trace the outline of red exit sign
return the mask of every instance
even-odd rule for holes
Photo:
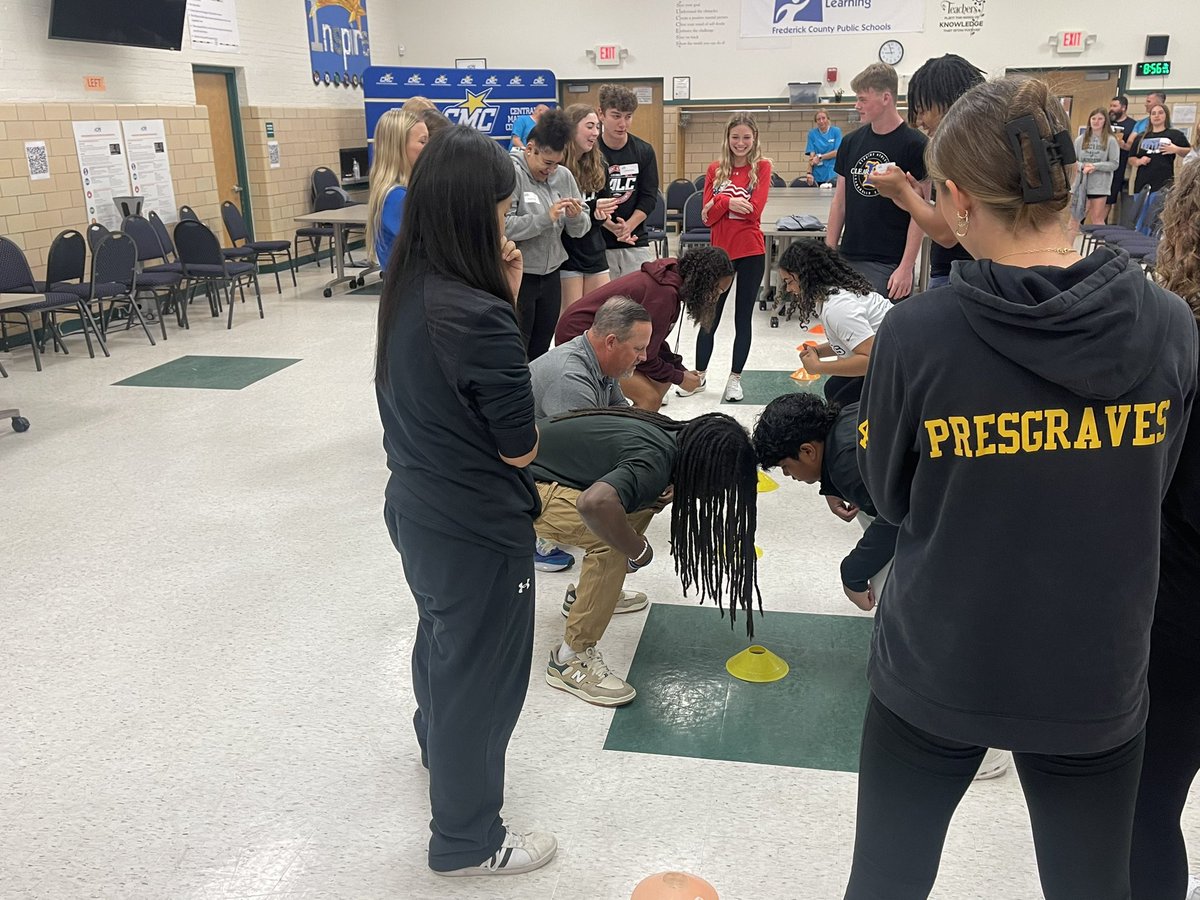
[[[1058,33],[1057,50],[1060,53],[1082,53],[1086,49],[1088,33],[1083,31],[1063,31]]]
[[[620,46],[616,44],[598,44],[596,50],[596,64],[599,66],[616,66],[620,65]]]

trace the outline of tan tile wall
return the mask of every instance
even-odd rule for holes
[[[84,196],[71,122],[91,120],[164,119],[176,202],[192,206],[209,225],[220,224],[206,108],[193,106],[88,104],[84,103],[31,103],[27,104],[0,104],[0,233],[15,241],[24,251],[37,278],[43,276],[46,253],[55,235],[68,227],[83,231],[87,225]],[[47,180],[30,180],[23,147],[26,140],[45,140],[48,149],[51,177]]]
[[[339,148],[367,145],[363,109],[353,109],[255,106],[241,109],[256,239],[262,240],[291,240],[298,226],[293,217],[311,211],[310,181],[312,170],[323,165],[337,171],[339,164]],[[266,124],[268,120],[274,124],[274,138],[280,145],[280,168],[269,169]]]

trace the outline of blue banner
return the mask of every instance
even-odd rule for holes
[[[313,83],[358,88],[363,84],[365,70],[370,66],[370,48],[367,19],[366,0],[305,0]]]
[[[372,66],[364,74],[367,137],[372,146],[376,124],[383,112],[399,106],[412,96],[425,96],[455,124],[468,125],[506,145],[510,142],[513,125],[520,116],[531,113],[538,104],[557,105],[556,77],[549,70],[503,69],[466,69],[419,67],[392,67]]]

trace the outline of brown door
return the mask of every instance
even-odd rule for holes
[[[244,211],[241,195],[244,186],[239,183],[236,152],[234,147],[233,124],[227,75],[223,73],[194,72],[194,82],[197,105],[204,106],[208,109],[219,202],[231,201]]]
[[[662,187],[664,150],[663,145],[663,131],[664,113],[662,80],[631,81],[620,79],[605,79],[592,81],[565,80],[559,82],[560,103],[563,107],[584,102],[599,109],[599,89],[602,84],[617,83],[632,90],[639,97],[639,104],[631,125],[631,133],[651,144],[657,156],[660,189],[666,190]]]
[[[1080,128],[1087,125],[1089,114],[1093,109],[1100,108],[1107,112],[1110,100],[1117,94],[1118,76],[1119,72],[1117,66],[1106,70],[1101,68],[1094,69],[1072,68],[1068,69],[1020,70],[1021,74],[1028,75],[1045,80],[1069,108],[1072,140],[1078,135]]]

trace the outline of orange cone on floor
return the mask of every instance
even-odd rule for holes
[[[680,872],[664,872],[647,877],[636,886],[629,900],[720,900],[716,890],[709,882],[697,876]]]

